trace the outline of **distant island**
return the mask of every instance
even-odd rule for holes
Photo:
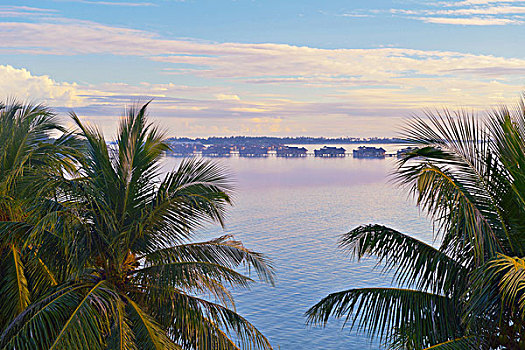
[[[385,149],[379,147],[363,146],[363,144],[395,144],[406,143],[402,140],[397,138],[336,138],[314,137],[263,137],[233,136],[228,137],[188,138],[171,138],[167,140],[170,145],[168,155],[178,157],[201,155],[207,157],[228,157],[235,155],[242,157],[267,157],[271,155],[278,157],[294,158],[309,156],[334,158],[352,155],[355,158],[383,158],[387,156]],[[342,144],[362,144],[350,153],[343,147],[326,146],[327,144],[331,145]],[[293,145],[304,145],[306,144],[321,144],[325,146],[315,150],[309,154],[307,148]],[[401,156],[406,149],[394,154],[388,154],[388,156]]]
[[[207,145],[241,146],[275,146],[293,144],[373,144],[394,144],[405,143],[404,140],[397,138],[388,138],[372,137],[368,138],[350,137],[329,138],[325,137],[310,137],[306,136],[294,137],[280,137],[258,136],[231,136],[229,137],[218,137],[196,138],[191,138],[183,137],[179,138],[175,137],[169,139],[170,142],[175,143],[201,143]]]

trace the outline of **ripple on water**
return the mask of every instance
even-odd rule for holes
[[[372,342],[364,334],[342,328],[342,320],[330,320],[326,328],[305,326],[305,311],[329,293],[346,289],[389,285],[390,278],[380,274],[374,259],[365,259],[356,263],[336,247],[339,235],[361,224],[378,223],[387,225],[432,243],[431,225],[423,218],[405,193],[388,183],[387,176],[393,169],[393,160],[356,160],[349,157],[341,159],[279,159],[270,157],[265,159],[247,159],[231,158],[223,161],[236,175],[238,189],[235,196],[235,205],[230,211],[226,226],[226,232],[232,234],[250,248],[264,253],[271,259],[276,270],[276,287],[256,283],[250,290],[235,290],[237,311],[246,317],[268,337],[274,348],[285,350],[310,349],[336,350],[343,349],[378,349],[378,341]],[[215,226],[202,231],[201,237],[217,236],[226,233]],[[167,159],[168,168],[172,168],[179,160]]]

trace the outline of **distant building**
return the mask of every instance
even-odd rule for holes
[[[170,149],[167,154],[170,156],[179,157],[193,156],[196,152],[200,151],[204,148],[203,144],[196,142],[177,142],[170,144]]]
[[[339,147],[341,148],[324,146],[323,148],[316,150],[314,150],[314,153],[315,157],[344,157],[345,155],[345,149],[341,147]]]
[[[267,157],[268,155],[268,147],[258,146],[244,146],[239,148],[239,156],[242,157]]]
[[[381,148],[362,146],[361,146],[357,149],[353,150],[353,157],[356,158],[385,158],[386,152],[381,146]]]
[[[227,146],[221,146],[211,145],[202,150],[202,155],[208,157],[230,157],[231,153],[231,148]]]
[[[406,154],[416,150],[418,148],[414,147],[408,147],[406,148],[405,148],[398,150],[396,154],[397,156],[397,158],[403,158]]]
[[[279,157],[306,157],[307,155],[307,149],[303,147],[279,146],[276,150],[276,156]]]

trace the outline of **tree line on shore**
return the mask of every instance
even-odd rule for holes
[[[85,124],[72,112],[75,130],[66,130],[47,106],[8,102],[0,107],[0,348],[5,349],[253,349],[272,349],[268,341],[248,320],[235,312],[230,287],[247,287],[253,280],[246,272],[251,270],[256,278],[273,284],[273,269],[264,256],[245,247],[238,241],[227,235],[203,242],[193,242],[195,231],[205,223],[223,224],[226,207],[231,203],[231,186],[226,171],[217,164],[204,160],[185,160],[173,171],[161,175],[159,161],[168,148],[165,135],[147,119],[147,105],[129,108],[121,120],[115,145],[109,147],[103,135],[97,128]]]
[[[278,146],[294,144],[302,145],[307,144],[388,144],[404,143],[405,141],[401,138],[391,137],[311,137],[307,136],[289,137],[255,136],[242,136],[212,137],[203,138],[175,137],[168,139],[169,142],[188,143],[199,143],[208,145],[245,146],[252,146],[256,145],[265,146]]]

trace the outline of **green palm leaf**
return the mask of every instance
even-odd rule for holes
[[[181,243],[187,241],[195,230],[210,222],[217,222],[223,225],[226,205],[231,204],[230,195],[231,187],[227,178],[227,174],[222,166],[216,163],[205,160],[183,160],[177,169],[166,176],[160,184],[154,198],[151,199],[151,206],[145,208],[142,231],[149,234],[156,243],[171,246],[172,242]],[[156,249],[152,242],[145,240],[141,237],[136,237],[135,244],[148,252],[151,248]]]
[[[440,240],[439,250],[398,232],[380,225],[361,226],[342,237],[341,245],[359,259],[368,254],[377,256],[385,271],[393,271],[395,285],[408,286],[416,290],[388,289],[354,289],[330,295],[309,310],[309,322],[325,324],[330,316],[342,317],[375,335],[380,334],[391,349],[518,349],[525,345],[525,309],[525,264],[521,258],[525,253],[525,96],[514,110],[502,106],[489,112],[486,120],[465,111],[426,111],[424,116],[413,118],[403,132],[405,140],[417,147],[404,154],[394,175],[396,181],[414,195],[419,206],[427,211],[437,227],[436,238]]]
[[[0,283],[1,283],[0,292],[2,299],[0,302],[0,306],[2,307],[2,326],[5,326],[6,323],[13,319],[29,305],[30,301],[30,291],[25,272],[25,266],[18,248],[14,245],[10,244],[7,250],[7,254],[2,257],[1,268],[0,274],[1,278]]]
[[[438,111],[437,115],[427,113],[428,122],[420,118],[414,119],[404,133],[408,142],[420,147],[401,160],[396,176],[399,182],[408,186],[416,196],[419,205],[427,209],[436,221],[441,224],[441,230],[443,234],[443,248],[452,252],[456,250],[473,249],[477,260],[482,261],[487,257],[512,246],[513,242],[508,231],[508,222],[502,212],[502,195],[510,191],[508,173],[497,162],[498,156],[490,145],[490,135],[475,116],[462,112],[453,114],[446,110],[441,115]]]
[[[149,286],[144,301],[150,309],[152,314],[164,325],[169,329],[171,335],[187,348],[208,349],[272,349],[267,339],[249,322],[243,317],[226,307],[186,293],[170,286],[159,283],[155,286]]]
[[[73,162],[79,168],[45,173],[46,185],[35,191],[42,198],[32,204],[32,214],[30,222],[12,222],[0,227],[9,239],[22,237],[22,247],[29,252],[30,282],[39,286],[35,302],[28,307],[5,329],[0,341],[0,346],[20,348],[68,348],[175,349],[186,348],[210,350],[220,346],[225,349],[249,348],[272,349],[265,337],[243,318],[226,306],[235,307],[228,287],[247,287],[252,279],[238,270],[245,268],[248,273],[252,268],[262,280],[273,283],[273,271],[267,259],[261,254],[250,250],[229,236],[207,242],[195,243],[189,242],[195,231],[206,223],[224,223],[225,208],[231,203],[229,182],[226,171],[218,164],[200,160],[183,161],[177,169],[163,177],[159,174],[161,157],[168,148],[162,132],[148,121],[146,105],[130,108],[121,122],[116,143],[108,144],[99,130],[81,122],[80,118],[71,114],[80,132],[73,137],[81,143],[84,156]],[[194,294],[214,296],[224,306],[197,298]],[[58,265],[51,256],[57,256],[65,267]],[[42,289],[55,291],[41,294]]]
[[[210,279],[221,282],[242,287],[247,287],[249,282],[253,282],[250,278],[239,273],[232,269],[216,264],[205,262],[178,262],[155,265],[150,265],[140,269],[133,271],[133,276],[137,279],[140,284],[149,284],[155,280],[159,283],[168,283],[173,286],[196,290],[202,292]]]
[[[126,311],[126,303],[120,299],[115,301],[114,312],[114,318],[110,333],[107,349],[130,350],[138,350],[136,339],[132,329],[132,322]]]
[[[478,293],[481,295],[491,292],[499,296],[502,303],[506,305],[514,312],[525,316],[525,260],[521,258],[508,256],[500,254],[487,263],[485,267],[480,271],[478,281],[477,279],[478,288],[482,288],[485,290]],[[478,308],[482,308],[481,304],[482,300],[475,300],[480,304]]]
[[[112,301],[115,297],[113,293],[105,287],[103,280],[93,284],[87,281],[85,283],[60,286],[56,291],[25,309],[4,331],[0,338],[0,347],[4,348],[27,349],[68,349],[72,348],[83,349],[104,349],[104,334],[109,330],[109,320],[107,316],[107,309],[111,307]]]
[[[273,284],[273,269],[267,259],[261,254],[250,250],[243,246],[241,242],[233,239],[232,235],[226,235],[206,242],[190,243],[157,250],[153,253],[147,254],[144,258],[153,263],[166,262],[164,263],[177,262],[189,262],[196,261],[220,265],[232,269],[236,269],[243,266],[248,270],[254,269],[260,279]]]
[[[462,291],[468,280],[469,270],[439,250],[414,238],[382,225],[367,225],[358,227],[341,237],[340,246],[351,253],[353,257],[360,259],[364,256],[371,255],[378,257],[379,263],[383,263],[383,272],[394,270],[394,278],[399,284],[413,286],[419,290],[430,290],[436,293],[454,294],[455,290]]]
[[[128,314],[132,324],[131,328],[132,328],[135,334],[136,342],[138,348],[148,350],[146,349],[164,350],[162,349],[173,350],[177,350],[182,348],[175,343],[167,336],[165,332],[157,322],[137,305],[134,301],[126,297]]]
[[[470,350],[476,348],[480,348],[480,344],[476,337],[472,336],[467,336],[454,339],[431,346],[423,350]]]
[[[36,172],[13,166],[16,181],[0,181],[0,197],[2,182],[8,190],[14,183],[32,195],[22,201],[5,191],[5,201],[0,201],[0,212],[5,218],[0,224],[0,248],[14,243],[14,262],[10,264],[14,273],[4,274],[14,282],[5,286],[13,296],[25,286],[32,303],[28,299],[2,320],[6,326],[0,338],[0,348],[33,349],[211,349],[272,349],[265,337],[247,321],[228,307],[235,308],[229,287],[247,287],[252,281],[249,275],[240,272],[243,267],[248,274],[253,269],[262,280],[273,283],[273,272],[270,264],[262,254],[250,250],[229,236],[198,243],[191,243],[195,230],[210,222],[223,225],[226,207],[231,204],[231,189],[226,171],[217,163],[201,160],[183,161],[178,168],[163,177],[160,173],[160,161],[168,147],[162,132],[148,120],[146,105],[130,108],[121,122],[116,143],[108,143],[99,129],[85,124],[72,112],[72,118],[78,129],[78,133],[68,133],[44,146],[40,140],[21,157],[12,157],[12,152],[6,152],[5,164],[46,164],[46,171]],[[200,299],[196,295],[211,295],[224,305]],[[36,123],[43,136],[49,127]],[[37,174],[41,177],[37,185],[30,184]],[[40,134],[36,132],[26,140],[37,140]],[[77,146],[79,153],[68,152]]]
[[[414,290],[393,288],[362,288],[348,290],[330,294],[307,311],[308,323],[315,324],[326,324],[330,316],[344,319],[345,323],[351,320],[351,329],[356,325],[358,330],[364,330],[373,335],[378,335],[382,340],[393,335],[394,330],[409,324],[416,328],[413,333],[418,335],[418,345],[423,346],[426,337],[431,345],[461,332],[461,326],[456,314],[456,306],[453,300],[441,295]]]

